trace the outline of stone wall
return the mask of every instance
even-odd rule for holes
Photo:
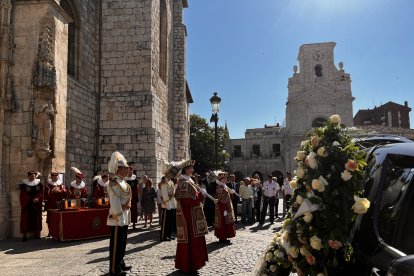
[[[45,174],[51,169],[55,169],[64,172],[65,168],[67,81],[66,75],[67,65],[66,61],[67,51],[67,19],[58,5],[53,1],[34,2],[16,1],[13,7],[12,18],[16,44],[12,74],[15,81],[16,110],[5,118],[5,122],[9,126],[3,134],[3,141],[6,137],[9,142],[7,149],[3,149],[3,156],[7,155],[4,165],[7,169],[7,181],[9,185],[10,195],[9,195],[11,211],[9,215],[10,226],[1,224],[2,230],[8,228],[8,235],[19,236],[20,212],[19,193],[17,186],[27,174],[29,170],[37,170]],[[51,144],[43,148],[39,147],[40,125],[36,131],[35,114],[36,110],[43,104],[47,104],[54,109],[55,115],[51,114],[52,132],[45,135],[51,135],[46,141]]]
[[[89,192],[92,192],[92,180],[97,169],[101,165],[95,163],[96,158],[95,145],[99,142],[96,135],[97,127],[97,85],[98,81],[97,68],[97,62],[98,53],[97,48],[98,38],[97,9],[95,1],[89,1],[75,0],[73,2],[75,17],[77,27],[76,31],[77,41],[75,63],[77,68],[75,76],[68,75],[67,131],[66,158],[66,169],[65,182],[67,187],[74,178],[74,174],[69,168],[76,167],[82,171],[85,176],[84,180],[88,187]]]
[[[154,97],[152,81],[152,69],[151,64],[153,43],[151,43],[152,33],[152,17],[153,9],[151,0],[139,1],[103,0],[102,53],[102,82],[103,90],[100,109],[101,126],[100,133],[100,157],[98,162],[105,167],[113,151],[118,150],[126,157],[129,162],[135,162],[139,174],[147,174],[152,177],[156,177],[156,162],[154,158],[155,146],[155,122],[153,118]]]

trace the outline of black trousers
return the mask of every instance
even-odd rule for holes
[[[276,197],[266,197],[265,195],[263,203],[263,208],[261,214],[261,218],[260,222],[263,223],[265,223],[264,222],[268,207],[269,205],[270,213],[270,222],[272,223],[274,222],[275,198]]]
[[[127,239],[128,227],[127,225],[123,226],[110,226],[111,231],[110,242],[109,252],[110,270],[111,273],[117,273],[121,271],[125,265],[124,260]]]
[[[171,235],[174,230],[175,214],[176,210],[175,209],[171,209],[169,210],[165,208],[163,208],[162,211],[162,217],[160,239],[161,241],[167,238],[171,238]]]

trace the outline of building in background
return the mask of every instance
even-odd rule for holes
[[[378,107],[374,107],[373,109],[360,109],[353,118],[354,126],[371,126],[375,125],[382,126],[386,126],[390,128],[400,128],[409,129],[410,127],[409,112],[410,114],[411,109],[408,105],[407,101],[402,105],[390,101]]]
[[[295,170],[294,158],[302,140],[305,140],[305,132],[313,127],[319,126],[334,114],[340,114],[343,123],[348,126],[352,126],[352,103],[355,98],[352,96],[350,75],[344,71],[342,61],[336,67],[334,61],[334,48],[337,43],[331,42],[324,43],[305,44],[300,47],[298,56],[299,68],[295,65],[293,69],[293,75],[288,82],[288,98],[286,104],[286,126],[266,126],[262,128],[246,130],[244,139],[230,139],[227,149],[231,156],[229,163],[230,168],[239,178],[257,173],[262,176],[270,174],[276,176]]]
[[[93,176],[101,170],[105,170],[112,152],[118,150],[130,161],[134,163],[139,175],[145,174],[158,179],[165,161],[186,159],[189,155],[189,104],[192,100],[186,79],[186,27],[183,22],[183,9],[188,6],[187,0],[101,0],[46,0],[40,1],[2,0],[0,8],[0,92],[0,136],[0,238],[19,236],[20,208],[17,185],[29,170],[38,170],[46,179],[51,169],[63,173],[67,185],[72,178],[69,168],[73,166],[79,168],[86,175],[85,182],[91,185]]]

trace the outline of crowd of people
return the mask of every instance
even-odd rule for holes
[[[283,182],[269,174],[266,181],[262,181],[257,174],[251,178],[247,177],[237,182],[235,175],[220,171],[211,171],[202,176],[194,173],[194,161],[171,162],[165,169],[160,182],[156,186],[148,176],[137,177],[133,169],[119,152],[114,152],[108,165],[108,172],[94,177],[92,195],[88,197],[88,193],[82,172],[73,166],[75,177],[68,188],[64,185],[60,174],[53,170],[43,186],[37,172],[30,171],[20,187],[21,215],[21,232],[25,241],[29,232],[39,239],[42,228],[42,202],[44,202],[44,210],[59,209],[66,207],[93,205],[109,208],[107,223],[111,230],[110,243],[110,273],[121,275],[131,268],[123,262],[129,224],[132,223],[132,229],[136,229],[139,218],[144,220],[144,227],[153,227],[153,215],[158,208],[160,231],[160,241],[177,240],[176,268],[184,272],[194,272],[203,267],[208,259],[207,247],[204,235],[208,233],[208,227],[214,227],[214,234],[220,243],[227,244],[236,234],[235,224],[239,223],[237,207],[241,204],[241,224],[264,223],[266,215],[269,214],[269,220],[272,224],[279,214],[279,200],[283,200],[282,218],[289,207],[289,201],[292,191],[289,183],[291,176],[289,172]],[[49,211],[46,221],[50,227]]]

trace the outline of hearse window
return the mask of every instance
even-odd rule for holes
[[[387,244],[407,254],[412,254],[414,251],[414,235],[412,235],[414,228],[414,223],[411,217],[414,211],[413,196],[414,189],[413,188],[414,180],[413,182],[414,169],[408,168],[400,167],[391,161],[391,165],[388,169],[386,178],[381,197],[378,219],[378,228],[380,236]]]

